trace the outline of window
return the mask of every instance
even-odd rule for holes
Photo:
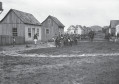
[[[39,29],[37,29],[37,36],[39,36]]]
[[[49,29],[46,29],[46,34],[49,34]]]
[[[31,28],[28,28],[28,37],[31,38]]]
[[[51,19],[48,19],[48,24],[51,24]]]
[[[12,31],[13,36],[17,36],[17,28],[13,28]]]

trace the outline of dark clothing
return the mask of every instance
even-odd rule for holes
[[[60,47],[60,39],[57,37],[55,41],[55,45],[56,47]]]
[[[93,41],[95,33],[93,32],[95,31],[90,31],[89,33],[89,37],[91,41]]]
[[[34,39],[38,39],[37,36],[37,34],[35,34],[34,37]]]

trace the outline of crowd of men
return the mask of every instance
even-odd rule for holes
[[[72,44],[77,45],[78,41],[78,36],[76,35],[71,35],[65,34],[67,35],[60,35],[56,37],[55,42],[56,47],[70,46],[74,45]]]
[[[70,34],[65,34],[63,35],[64,34],[57,36],[55,39],[55,46],[58,47],[68,46],[77,45],[79,40],[81,40],[81,35],[74,34],[68,35]],[[87,35],[90,41],[93,41],[95,33],[94,31],[90,31],[88,35]]]

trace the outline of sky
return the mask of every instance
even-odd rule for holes
[[[65,30],[71,25],[80,25],[84,26],[84,25],[88,27],[95,25],[104,26],[108,26],[110,24],[110,20],[119,20],[119,0],[0,0],[3,4],[3,8],[4,10],[0,16],[0,19],[2,19],[7,13],[11,8],[14,9],[29,13],[33,14],[38,20],[38,21],[42,23],[49,15],[51,15],[58,18],[65,26]]]

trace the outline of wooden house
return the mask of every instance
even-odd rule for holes
[[[61,35],[59,34],[64,34],[64,27],[65,27],[57,18],[50,15],[42,22],[42,41],[46,41],[50,40],[56,36]]]
[[[38,33],[37,34],[38,36],[38,40],[41,40],[41,25],[39,21],[31,14],[20,11],[13,9],[11,9],[1,21],[0,24],[0,33],[1,39],[2,39],[0,43],[3,44],[3,43],[6,44],[12,44],[12,37],[15,37],[16,39],[16,43],[19,43],[17,44],[22,43],[29,42],[33,41],[34,34]],[[4,41],[3,39],[4,36]]]

